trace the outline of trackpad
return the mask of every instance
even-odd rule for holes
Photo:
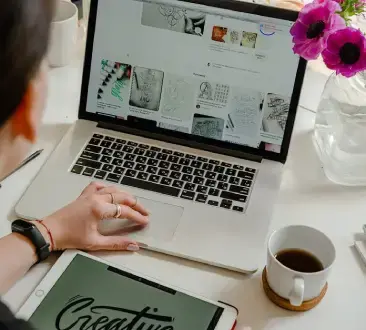
[[[99,229],[102,234],[110,234],[127,235],[133,239],[140,240],[143,242],[143,238],[153,238],[154,240],[165,241],[170,241],[173,237],[183,214],[184,208],[176,205],[166,204],[152,200],[147,199],[140,197],[138,197],[139,202],[147,208],[150,213],[149,217],[150,221],[149,225],[142,229],[136,230],[136,224],[126,220],[114,219],[108,220],[104,220],[101,224]]]

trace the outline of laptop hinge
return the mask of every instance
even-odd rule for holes
[[[99,122],[97,126],[99,128],[111,130],[128,134],[161,141],[171,143],[188,147],[225,155],[238,158],[256,162],[260,163],[262,161],[263,157],[239,151],[206,144],[182,138],[174,137],[152,132],[145,131],[137,128],[132,127],[128,127],[104,122]]]

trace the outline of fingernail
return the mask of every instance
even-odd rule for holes
[[[140,249],[138,245],[132,244],[131,244],[127,247],[127,251],[136,252],[140,250],[138,249]]]

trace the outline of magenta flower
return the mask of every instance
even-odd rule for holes
[[[324,62],[329,69],[336,70],[336,74],[341,74],[346,77],[352,77],[357,73],[366,69],[366,41],[365,37],[359,29],[348,27],[337,31],[328,37],[326,48],[322,54]]]
[[[341,11],[340,3],[330,0],[324,0],[320,3],[311,3],[305,6],[301,11],[298,19],[292,27],[290,32],[293,37],[293,41],[294,45],[293,49],[294,53],[298,54],[307,60],[316,59],[325,48],[327,39],[329,34],[341,28],[345,27],[345,22],[336,12]]]

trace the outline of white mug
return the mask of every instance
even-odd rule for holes
[[[323,233],[314,228],[298,225],[282,228],[272,233],[269,239],[267,249],[267,267],[266,265],[267,280],[270,287],[277,295],[290,301],[291,305],[296,306],[300,306],[303,302],[319,296],[325,286],[336,255],[335,248],[330,239]],[[323,264],[323,270],[311,273],[306,273],[293,270],[280,263],[276,258],[277,253],[288,249],[299,249],[307,251],[316,257]]]
[[[78,10],[75,4],[74,4],[68,0],[58,0],[56,3],[56,8],[51,27],[50,45],[48,53],[48,61],[50,65],[54,67],[60,67],[68,65],[72,61],[76,51],[78,36]]]

